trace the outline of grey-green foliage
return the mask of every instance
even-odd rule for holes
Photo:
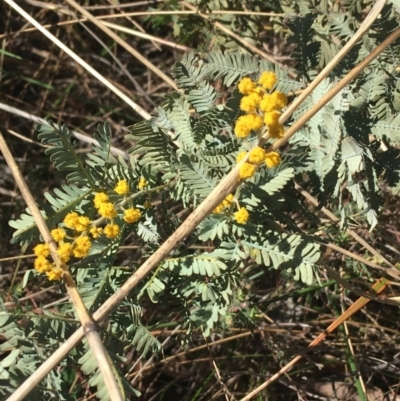
[[[54,124],[50,121],[46,124],[37,125],[38,135],[44,145],[51,146],[46,152],[50,157],[55,167],[60,171],[67,173],[66,179],[67,183],[58,188],[44,194],[48,203],[39,205],[43,216],[50,230],[63,220],[67,213],[74,211],[92,216],[94,212],[90,197],[93,192],[100,191],[107,191],[114,187],[118,179],[126,179],[133,187],[137,182],[137,178],[140,174],[134,165],[127,164],[124,160],[118,159],[111,154],[111,131],[108,123],[98,125],[98,131],[94,136],[98,143],[92,146],[92,150],[84,156],[74,150],[74,141],[71,132],[62,124]],[[26,214],[22,214],[19,219],[11,220],[9,224],[16,229],[12,238],[12,243],[30,243],[39,239],[39,234],[33,218],[28,209]]]
[[[0,396],[2,400],[9,395],[51,355],[59,345],[60,339],[68,338],[78,326],[76,321],[61,314],[55,315],[46,310],[40,315],[13,312],[0,305],[0,335],[5,339],[0,346],[0,352],[4,357],[0,363]],[[50,399],[49,397],[56,395],[60,400],[74,401],[74,395],[69,393],[68,384],[63,380],[60,370],[53,370],[42,382],[40,388],[32,389],[29,399]],[[67,369],[68,359],[61,362],[62,369]]]
[[[398,41],[392,44],[326,106],[320,111],[292,139],[290,143],[310,148],[310,158],[308,168],[310,176],[319,190],[317,194],[322,204],[337,197],[342,208],[340,200],[348,191],[361,213],[366,216],[371,229],[376,226],[382,200],[378,192],[378,177],[384,178],[396,194],[398,173],[400,164],[392,156],[396,151],[399,141],[400,121],[397,117],[398,103],[400,45]],[[296,60],[299,79],[309,80],[310,69],[325,66],[336,54],[340,47],[352,37],[359,26],[358,15],[368,2],[361,1],[355,2],[351,1],[343,5],[347,8],[347,15],[336,9],[334,3],[305,2],[299,11],[303,14],[296,17],[287,25],[292,31],[289,35],[289,39],[295,46],[293,55]],[[384,8],[380,16],[374,23],[369,33],[356,45],[336,68],[331,76],[325,79],[294,115],[294,119],[298,118],[354,67],[390,34],[399,24],[399,15],[389,3]],[[295,11],[294,2],[283,1],[282,6],[286,12]],[[307,48],[307,43],[321,43],[318,53]],[[374,151],[377,141],[381,141],[383,145],[378,154]],[[391,171],[387,169],[386,159],[391,159]],[[334,37],[340,38],[341,43],[331,40]],[[346,214],[342,212],[342,224],[346,218]]]
[[[176,183],[170,195],[175,199],[181,199],[187,204],[191,202],[198,203],[207,196],[232,165],[241,145],[232,133],[232,128],[238,115],[238,110],[230,107],[239,96],[238,92],[234,93],[235,98],[229,100],[225,105],[217,100],[222,96],[209,82],[221,79],[224,85],[231,86],[244,76],[258,76],[262,70],[275,70],[279,79],[277,89],[287,92],[297,91],[302,85],[289,77],[286,72],[258,58],[236,53],[224,53],[214,52],[201,57],[192,53],[183,56],[182,60],[175,65],[173,72],[177,85],[181,91],[167,96],[167,100],[156,111],[156,115],[147,123],[140,123],[130,128],[130,134],[126,137],[137,144],[132,150],[133,155],[140,155],[139,164],[146,166],[150,165],[159,172],[160,168],[165,172],[164,179],[167,183],[172,180]],[[179,152],[171,141],[177,141],[180,145]],[[189,105],[194,108],[195,113],[189,113]]]

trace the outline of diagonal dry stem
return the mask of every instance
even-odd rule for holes
[[[386,0],[377,0],[365,19],[360,26],[355,34],[327,65],[324,68],[318,75],[307,87],[289,106],[282,115],[280,119],[280,123],[284,123],[310,94],[322,81],[325,78],[329,75],[338,64],[362,37],[366,33],[380,13],[386,2]]]
[[[38,228],[44,240],[50,247],[51,256],[56,266],[63,270],[62,277],[71,300],[80,321],[89,345],[92,350],[104,379],[105,384],[112,399],[123,401],[121,393],[110,364],[109,358],[104,348],[99,335],[96,330],[95,324],[88,313],[67,266],[61,261],[57,252],[57,246],[51,236],[50,232],[40,211],[36,204],[27,184],[24,179],[12,155],[2,134],[0,132],[0,149],[9,168],[33,217]]]
[[[289,370],[305,355],[314,348],[339,326],[357,312],[368,303],[371,299],[361,297],[338,318],[323,332],[316,338],[298,355],[280,370],[261,385],[240,400],[243,401],[248,401],[258,394],[273,382]],[[380,278],[370,289],[376,294],[378,294],[384,290],[390,283],[390,281],[384,278]]]
[[[9,105],[0,102],[0,109],[7,112],[29,120],[38,123],[47,125],[47,122],[41,118],[35,115],[31,114]],[[88,144],[93,145],[99,146],[99,143],[92,137],[79,133],[75,131],[71,131],[72,135],[76,138],[83,142]],[[110,149],[111,153],[117,156],[120,156],[128,160],[129,156],[126,152],[111,145]],[[34,143],[32,140],[21,135],[16,135],[21,139],[29,142]],[[15,135],[11,130],[7,130],[10,134]],[[39,143],[35,143],[39,146],[44,146]]]
[[[149,119],[151,116],[140,106],[134,102],[125,94],[103,76],[96,70],[88,64],[80,57],[70,49],[66,46],[58,39],[47,30],[43,28],[41,24],[39,23],[14,2],[14,0],[3,0],[8,4],[23,17],[62,50],[103,84],[120,98],[136,112],[145,119]]]
[[[70,6],[74,8],[83,15],[114,40],[121,46],[123,47],[138,60],[143,64],[149,69],[157,75],[164,81],[172,88],[176,90],[178,89],[175,84],[173,80],[170,78],[157,67],[143,56],[136,50],[107,27],[103,23],[97,19],[90,13],[73,0],[65,0]]]

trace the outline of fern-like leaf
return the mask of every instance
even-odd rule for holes
[[[72,140],[72,134],[65,125],[58,124],[57,126],[49,120],[46,120],[48,124],[38,124],[36,128],[38,132],[38,137],[41,141],[43,145],[51,146],[51,148],[46,150],[46,154],[49,155],[54,166],[60,171],[65,171],[70,173],[67,176],[67,181],[76,184],[89,184],[94,188],[94,183],[90,174],[84,165],[83,161],[75,150]]]

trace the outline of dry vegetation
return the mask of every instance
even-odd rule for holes
[[[359,295],[344,288],[327,274],[321,286],[305,288],[302,284],[286,283],[281,274],[273,271],[261,282],[250,310],[245,303],[236,307],[243,310],[243,326],[231,327],[205,340],[200,333],[193,333],[190,340],[174,321],[174,312],[148,302],[142,324],[158,327],[153,332],[164,344],[164,354],[149,360],[140,358],[134,349],[127,350],[125,372],[135,388],[141,391],[143,400],[230,400],[239,399],[277,372],[358,299]],[[44,191],[59,185],[63,178],[52,168],[36,135],[33,120],[47,116],[54,121],[62,120],[69,128],[90,137],[99,122],[108,121],[112,127],[114,146],[126,151],[131,145],[124,140],[126,127],[144,118],[130,106],[29,23],[4,1],[0,5],[0,117],[1,130],[31,190],[38,201],[43,200]],[[173,36],[173,24],[168,16],[145,15],[149,8],[171,10],[166,4],[137,1],[119,6],[99,2],[105,7],[89,6],[89,2],[81,2],[91,14],[119,27],[115,32],[133,48],[156,67],[155,73],[91,22],[75,19],[78,12],[65,2],[43,2],[28,0],[19,3],[24,10],[146,112],[150,114],[172,88],[156,71],[162,71],[168,75],[171,67],[189,47],[207,49],[192,36],[183,41]],[[373,301],[356,313],[290,370],[258,395],[255,399],[286,400],[335,398],[333,389],[345,390],[342,399],[360,399],[352,385],[362,377],[366,387],[377,391],[378,399],[394,400],[399,390],[400,352],[399,312],[396,306]],[[1,204],[0,259],[1,295],[8,308],[23,313],[40,313],[47,308],[57,309],[66,300],[59,287],[39,277],[31,278],[27,284],[22,282],[25,271],[32,268],[31,248],[22,251],[19,246],[9,244],[13,231],[7,221],[18,216],[26,206],[2,157],[0,157],[0,194]],[[371,234],[363,228],[353,227],[359,235],[389,260],[397,260],[399,255],[400,224],[398,203],[387,194],[387,205],[380,228]],[[95,400],[78,366],[72,366],[65,376],[79,400]],[[288,48],[282,43],[281,34],[269,32],[260,48],[267,49],[278,61],[288,62]],[[352,283],[365,292],[380,276],[380,272],[359,264],[364,270],[363,277]],[[339,245],[362,258],[368,253],[354,238],[344,234]],[[335,249],[327,249],[324,261],[337,269],[342,266],[343,255]],[[398,280],[385,289],[385,296],[397,296]],[[123,27],[143,32],[144,37],[133,36],[121,30]],[[79,141],[80,152],[85,152],[89,146],[87,142]],[[124,250],[119,259],[129,258],[131,250]],[[269,26],[269,17],[261,17],[265,27]],[[127,15],[128,12],[144,12],[141,16]],[[152,36],[162,39],[164,43],[152,41]],[[249,317],[255,323],[248,327]],[[182,5],[179,10],[189,10]],[[199,23],[200,17],[191,22]]]

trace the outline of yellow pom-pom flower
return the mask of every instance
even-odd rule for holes
[[[278,111],[274,110],[270,112],[269,112],[264,115],[264,123],[269,127],[267,128],[271,129],[271,127],[276,126],[279,124],[279,119],[281,115],[282,114]]]
[[[249,163],[244,163],[241,167],[240,165],[239,174],[240,179],[244,180],[253,176],[256,170],[256,167],[253,165]]]
[[[244,224],[248,221],[249,217],[249,214],[246,208],[242,207],[235,213],[234,214],[234,218],[238,224]]]
[[[50,253],[48,244],[37,244],[33,250],[35,255],[39,257],[39,256],[43,256],[44,258],[48,257]]]
[[[124,195],[128,193],[129,193],[129,185],[127,181],[125,180],[120,180],[117,184],[114,189],[115,192],[120,195]]]
[[[120,231],[120,229],[118,225],[116,224],[108,224],[104,227],[103,231],[107,238],[112,239],[117,237]]]
[[[76,239],[74,245],[73,249],[73,253],[76,258],[82,258],[88,255],[89,252],[92,244],[88,236],[81,236]]]
[[[247,113],[254,113],[256,110],[262,98],[261,95],[254,91],[255,92],[251,92],[248,96],[244,96],[241,100],[240,104],[240,108],[241,110],[246,112]]]
[[[102,203],[98,209],[99,214],[103,217],[110,219],[112,219],[116,217],[117,213],[115,209],[113,204],[109,202],[104,202],[106,203]]]
[[[235,127],[235,133],[238,138],[244,138],[248,136],[252,130],[256,131],[260,129],[263,125],[262,117],[257,114],[253,113],[252,114],[248,114],[241,116],[236,120]]]
[[[102,234],[103,230],[101,227],[92,227],[89,231],[93,238],[95,239],[97,238]]]
[[[43,256],[41,255],[37,257],[34,262],[34,269],[40,273],[45,273],[51,270],[52,268],[52,264]]]
[[[50,270],[52,271],[47,272],[47,276],[49,281],[53,281],[60,280],[62,276],[63,271],[61,268],[57,267],[54,267]]]
[[[51,231],[51,235],[54,240],[54,241],[58,242],[63,241],[66,236],[66,233],[64,229],[60,228],[56,228]]]
[[[238,88],[239,92],[246,95],[250,93],[256,88],[256,84],[251,78],[245,77],[241,79],[238,85]]]
[[[81,232],[85,231],[88,227],[90,223],[90,219],[86,216],[79,216],[74,227],[77,232]]]
[[[267,90],[271,90],[273,88],[277,81],[277,78],[275,73],[268,71],[266,71],[262,73],[258,81],[259,84],[262,85],[263,88]]]
[[[57,252],[60,258],[63,263],[67,263],[69,261],[73,251],[73,247],[71,243],[62,243],[64,244],[60,244],[57,250]]]
[[[141,217],[142,215],[140,210],[135,208],[129,208],[124,211],[124,220],[128,223],[134,223],[138,221]]]
[[[247,151],[243,151],[239,153],[236,158],[236,162],[239,163],[246,157],[247,153]]]
[[[142,190],[143,189],[148,185],[148,183],[144,177],[140,177],[140,179],[138,185],[138,189]]]
[[[250,134],[251,130],[251,128],[250,128],[245,114],[244,116],[240,116],[236,121],[234,130],[235,134],[238,138],[245,138]]]
[[[249,162],[256,164],[258,164],[264,161],[266,154],[265,150],[262,148],[258,146],[257,146],[250,151],[249,156]]]
[[[67,214],[63,221],[66,227],[70,228],[71,229],[75,229],[77,222],[78,224],[79,215],[75,212],[71,212]]]
[[[271,94],[271,98],[275,106],[275,110],[279,110],[284,108],[287,104],[287,97],[284,93],[276,91]]]
[[[265,159],[265,163],[268,168],[273,168],[277,166],[281,163],[281,158],[279,153],[275,152],[270,152],[266,154]]]
[[[103,192],[99,192],[101,193],[96,193],[94,197],[94,204],[97,210],[98,209],[99,209],[101,205],[101,204],[105,203],[109,201],[109,198],[107,194]]]
[[[249,114],[246,116],[244,117],[247,117],[248,124],[251,130],[258,131],[263,125],[262,117],[260,115],[253,113],[254,114]]]
[[[264,112],[265,113],[272,112],[270,111],[276,110],[276,107],[274,99],[273,99],[271,94],[265,94],[262,99],[259,106],[260,110]]]

